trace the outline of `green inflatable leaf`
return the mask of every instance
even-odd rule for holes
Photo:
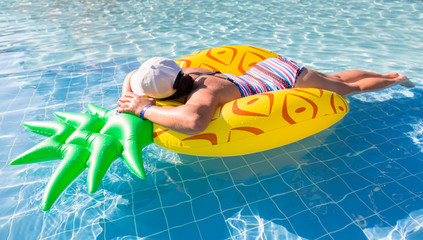
[[[13,160],[10,165],[26,164],[61,159],[63,159],[51,177],[46,187],[42,201],[42,211],[48,211],[61,194],[84,170],[88,167],[87,181],[88,191],[93,194],[98,188],[103,177],[114,160],[121,156],[129,168],[136,176],[144,179],[146,176],[142,159],[142,148],[153,142],[152,137],[152,123],[147,120],[142,120],[137,116],[126,113],[119,114],[94,105],[88,104],[89,113],[54,113],[60,121],[25,122],[24,126],[33,132],[49,137]]]

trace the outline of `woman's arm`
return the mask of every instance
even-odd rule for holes
[[[155,106],[155,100],[150,98],[141,97],[130,92],[125,93],[121,99],[118,102],[119,107],[118,112],[130,112],[138,116],[139,116],[144,107],[150,104],[154,106],[148,108],[144,115],[144,119],[147,119],[155,123],[181,133],[192,135],[203,131],[207,127],[213,116],[218,106],[218,100],[211,90],[205,88],[195,89],[189,97],[186,104],[172,108],[166,108]]]
[[[125,94],[125,93],[130,92],[132,93],[132,90],[130,84],[130,80],[132,76],[137,70],[135,70],[127,74],[124,80],[122,87],[122,96],[126,95]]]

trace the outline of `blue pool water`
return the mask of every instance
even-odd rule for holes
[[[143,1],[99,1],[81,0],[59,1],[1,0],[0,5],[0,167],[0,239],[273,239],[423,239],[423,77],[423,2],[410,0],[396,1],[324,1],[320,0],[264,1],[179,1],[165,0]],[[351,112],[336,125],[316,135],[286,146],[254,154],[235,157],[200,157],[176,154],[151,144],[144,152],[147,180],[138,179],[130,173],[121,159],[114,162],[104,178],[99,190],[91,195],[86,190],[86,171],[66,190],[49,212],[40,211],[40,201],[47,182],[59,161],[17,166],[9,166],[9,161],[46,138],[25,130],[21,123],[33,120],[53,120],[55,111],[84,112],[89,102],[110,109],[115,108],[126,73],[138,67],[141,62],[153,56],[176,58],[207,48],[232,44],[251,45],[268,49],[294,59],[307,67],[328,73],[352,69],[360,69],[384,73],[401,72],[417,83],[415,88],[408,89],[398,86],[375,93],[368,93],[350,97]]]

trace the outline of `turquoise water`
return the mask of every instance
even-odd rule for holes
[[[423,85],[423,2],[419,1],[225,1],[74,1],[24,1],[2,0],[0,4],[0,146],[0,239],[290,239],[423,239],[423,109],[422,105]],[[284,147],[245,156],[222,158],[199,157],[176,154],[153,145],[143,151],[148,179],[140,180],[130,173],[120,158],[114,162],[103,180],[99,190],[93,194],[86,193],[86,171],[67,189],[49,212],[43,213],[39,207],[45,185],[59,161],[17,166],[7,165],[13,158],[43,140],[42,136],[31,133],[22,127],[21,122],[35,120],[53,120],[55,111],[85,112],[88,102],[110,109],[115,109],[124,75],[152,56],[177,58],[202,49],[230,44],[244,44],[265,48],[289,57],[310,68],[330,73],[351,69],[360,69],[384,73],[400,72],[416,82],[416,88],[406,89],[398,86],[375,93],[362,94],[350,98],[351,112],[338,124],[316,135]]]

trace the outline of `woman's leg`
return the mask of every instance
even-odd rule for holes
[[[382,75],[373,75],[373,77],[362,78],[362,79],[355,82],[349,83],[343,79],[338,76],[324,74],[317,71],[305,68],[298,78],[295,87],[298,88],[317,88],[332,91],[344,96],[358,93],[368,91],[373,91],[382,89],[398,83],[405,82],[406,76],[402,75],[395,77],[385,77]],[[347,79],[353,79],[348,77],[347,77]]]
[[[392,73],[384,75],[376,73],[358,70],[349,70],[347,71],[342,72],[335,74],[331,74],[327,76],[329,76],[338,78],[345,82],[349,83],[358,81],[365,78],[395,78],[399,76],[399,74],[397,73]]]

